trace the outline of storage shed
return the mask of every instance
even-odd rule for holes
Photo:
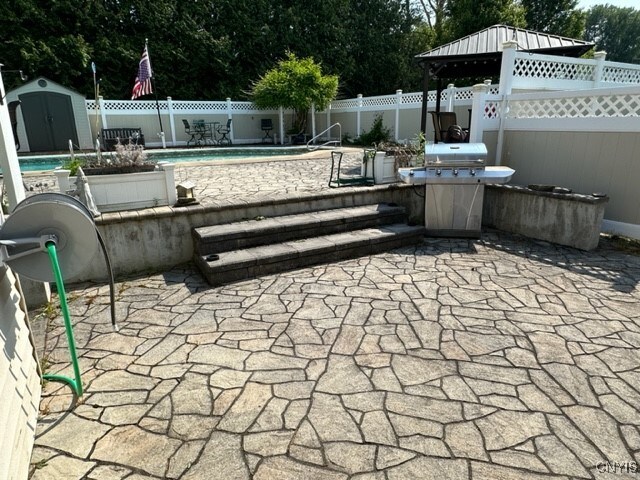
[[[45,152],[68,151],[70,139],[75,148],[86,149],[92,149],[93,145],[85,97],[76,91],[62,86],[44,77],[39,77],[7,93],[7,103],[16,100],[20,101],[20,105],[17,110],[17,131],[20,148],[19,152]]]

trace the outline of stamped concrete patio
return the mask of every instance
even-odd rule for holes
[[[585,252],[492,231],[477,240],[426,239],[420,246],[260,278],[211,289],[189,264],[163,273],[121,280],[117,284],[117,310],[122,330],[113,333],[109,321],[108,286],[78,285],[69,294],[86,395],[75,405],[69,388],[57,383],[46,384],[33,457],[33,479],[138,479],[151,478],[216,479],[477,479],[637,478],[640,455],[640,256],[623,252],[606,239],[595,252]],[[49,372],[70,371],[61,316],[51,315],[44,353]],[[231,165],[214,173],[225,178],[237,178]],[[276,195],[279,186],[267,180]]]

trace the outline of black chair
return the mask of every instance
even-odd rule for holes
[[[221,135],[222,136],[218,139],[218,143],[221,145],[224,141],[227,145],[232,145],[231,139],[227,136],[229,135],[231,131],[231,127],[232,119],[228,119],[226,123],[226,125],[222,125],[218,126],[217,131],[219,135]]]
[[[262,139],[262,143],[266,143],[268,140],[270,143],[274,143],[274,139],[270,132],[273,128],[273,124],[271,119],[261,119],[261,130],[265,133]]]
[[[190,138],[187,142],[187,148],[192,141],[197,144],[198,143],[198,139],[196,138],[199,133],[196,129],[192,128],[192,127],[186,119],[182,119],[183,124],[185,129],[185,133],[190,136]]]

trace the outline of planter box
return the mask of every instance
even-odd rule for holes
[[[525,187],[514,185],[486,185],[483,214],[483,224],[500,230],[520,234],[529,237],[578,248],[584,250],[591,250],[597,247],[606,204],[610,198],[578,194],[563,194],[535,191]]]
[[[375,184],[393,183],[397,181],[397,173],[395,167],[395,156],[386,156],[386,152],[377,151],[374,160],[373,169]],[[366,173],[370,177],[372,170],[372,165],[363,163],[361,169],[361,175],[365,176],[365,167],[367,167]]]
[[[86,177],[93,197],[97,207],[101,213],[171,205],[176,204],[177,198],[174,175],[175,165],[167,162],[159,162],[155,170],[150,172],[101,175],[90,175]],[[53,172],[56,176],[60,192],[65,193],[75,189],[76,177],[69,177],[70,171],[60,169]]]

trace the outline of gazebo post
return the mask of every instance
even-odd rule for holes
[[[426,136],[426,128],[428,104],[428,94],[429,72],[429,64],[425,63],[423,66],[424,70],[423,81],[423,94],[421,114],[421,125],[420,129],[422,133]]]

